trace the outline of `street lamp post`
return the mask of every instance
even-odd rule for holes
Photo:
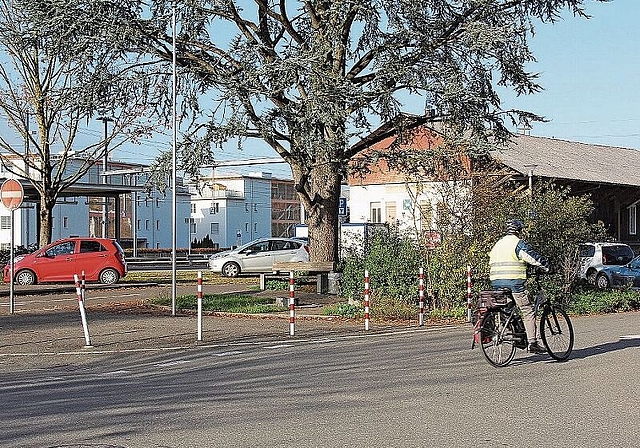
[[[97,120],[102,121],[104,125],[104,154],[102,164],[102,184],[108,184],[107,176],[103,174],[105,174],[108,169],[108,145],[107,141],[108,135],[108,122],[113,121],[112,118],[105,115],[97,117]],[[102,237],[107,239],[108,235],[108,197],[105,196],[103,199],[102,212]]]
[[[525,165],[525,168],[529,169],[528,170],[528,183],[529,193],[532,198],[533,196],[533,173],[534,169],[538,166],[535,164],[531,164],[529,165]]]
[[[177,180],[177,122],[176,118],[177,112],[177,71],[176,67],[177,63],[176,46],[176,9],[175,0],[172,3],[172,315],[176,316],[177,280]]]

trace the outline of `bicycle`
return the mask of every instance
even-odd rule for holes
[[[524,323],[509,289],[501,289],[489,291],[481,291],[478,301],[479,312],[474,331],[474,338],[472,349],[479,342],[485,357],[490,364],[496,367],[505,367],[514,359],[516,349],[526,349],[528,344]],[[542,308],[539,327],[540,335],[544,346],[550,356],[557,361],[564,361],[568,359],[572,351],[574,342],[574,330],[568,314],[560,307],[552,303],[549,297],[544,293],[540,280],[538,271],[536,271],[535,280],[536,289],[534,293],[535,301],[534,309],[536,316]]]

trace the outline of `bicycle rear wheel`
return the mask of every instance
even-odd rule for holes
[[[496,367],[503,367],[509,364],[514,357],[516,348],[513,343],[514,339],[514,332],[511,321],[508,325],[505,325],[508,319],[508,315],[498,310],[489,310],[483,319],[480,335],[482,351],[485,357],[489,363]]]
[[[571,354],[574,342],[574,333],[572,325],[568,315],[563,309],[549,306],[544,309],[540,323],[540,329],[542,341],[550,356],[559,361],[565,361]]]

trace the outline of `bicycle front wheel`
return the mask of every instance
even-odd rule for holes
[[[514,337],[514,333],[511,321],[507,326],[508,315],[497,310],[489,310],[484,317],[480,332],[481,340],[481,345],[483,353],[488,362],[496,367],[503,367],[507,365],[511,362],[515,354]]]
[[[541,317],[540,328],[542,341],[550,356],[559,361],[565,361],[571,354],[574,342],[574,333],[572,325],[568,315],[565,311],[560,308],[550,306],[545,308]]]

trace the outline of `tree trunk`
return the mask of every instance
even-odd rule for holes
[[[335,262],[338,258],[338,205],[341,191],[340,187],[342,178],[341,171],[332,164],[320,164],[311,171],[311,179],[308,195],[312,200],[306,211],[308,215],[307,220],[311,260],[319,262]]]
[[[52,212],[55,205],[55,199],[51,200],[47,195],[41,195],[40,206],[40,233],[39,246],[43,247],[51,242],[52,234],[53,216]]]

